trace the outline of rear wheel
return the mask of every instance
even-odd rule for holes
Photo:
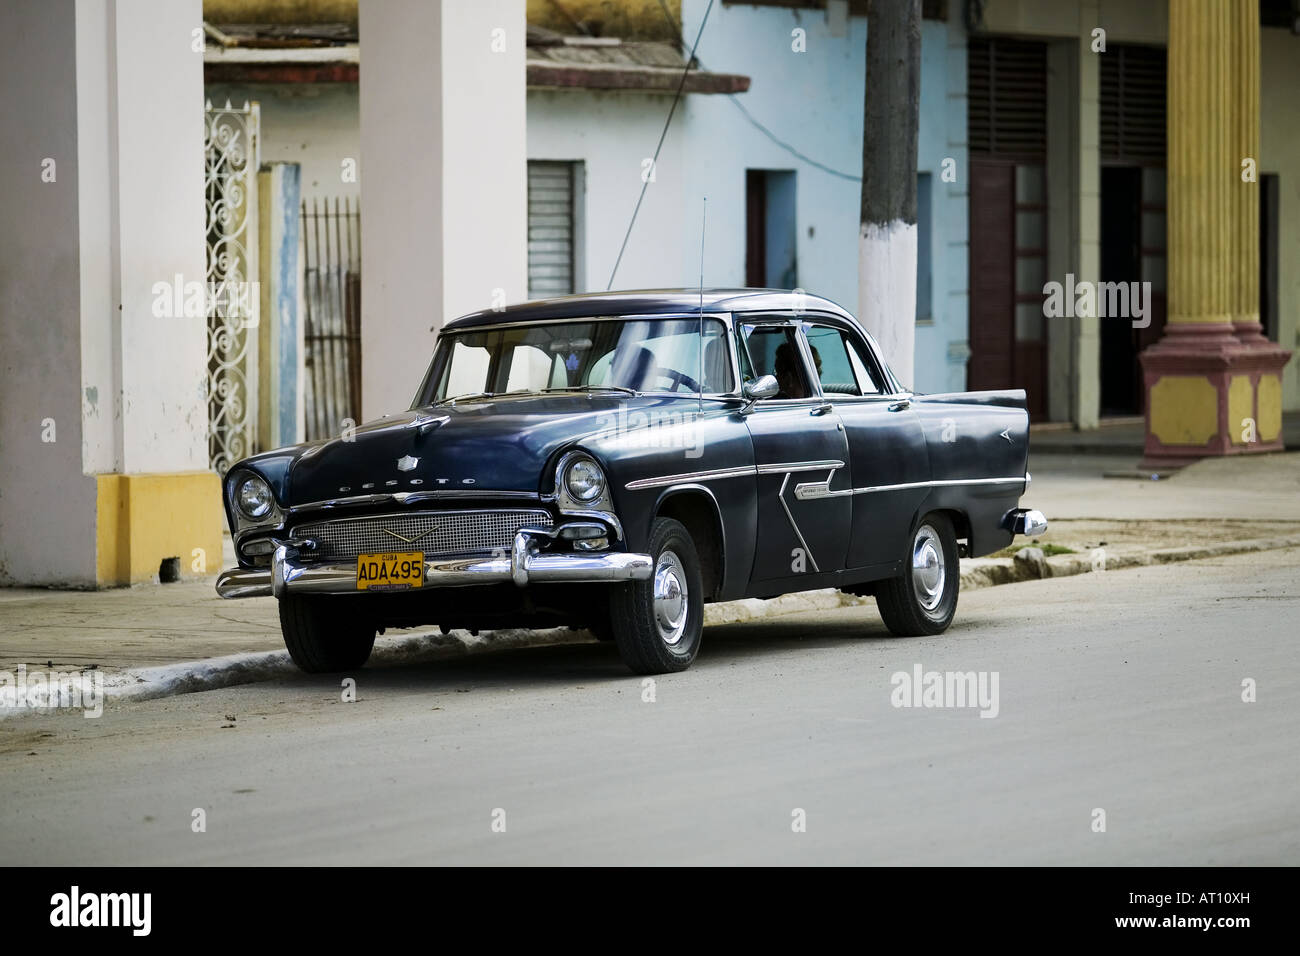
[[[376,629],[373,624],[368,624],[350,608],[340,606],[328,598],[287,594],[279,599],[279,612],[284,643],[293,661],[302,670],[309,673],[328,673],[357,669],[364,665],[372,652]]]
[[[703,585],[699,557],[693,540],[684,525],[671,518],[656,518],[651,528],[648,550],[655,563],[651,579],[614,586],[611,595],[611,630],[623,660],[632,671],[639,674],[658,674],[684,670],[694,661],[701,641],[703,613]]]
[[[892,633],[899,636],[936,635],[946,630],[954,617],[957,603],[960,574],[956,537],[951,521],[943,513],[932,513],[922,519],[912,535],[900,575],[877,584],[876,593],[877,606],[884,622]]]

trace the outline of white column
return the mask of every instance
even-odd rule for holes
[[[81,247],[94,261],[95,275],[83,274],[82,322],[85,387],[99,394],[99,409],[87,409],[87,470],[141,473],[204,471],[208,468],[206,378],[207,333],[205,316],[155,315],[155,284],[206,282],[204,226],[202,55],[192,32],[202,24],[201,0],[141,0],[104,4],[95,0],[78,0],[78,150],[85,177],[81,198]]]
[[[155,283],[205,281],[201,0],[59,1],[0,3],[0,128],[7,130],[0,171],[9,187],[0,217],[0,459],[0,584],[95,585],[149,579],[164,557],[181,557],[183,573],[214,573],[220,560],[220,504],[216,480],[207,467],[206,324],[203,316],[155,315]]]
[[[527,255],[525,16],[523,0],[360,0],[361,71],[362,309],[362,407],[366,419],[407,408],[430,359],[435,334],[431,329],[458,315],[525,299]]]
[[[72,0],[44,3],[0,3],[0,128],[5,131],[0,157],[0,178],[6,185],[0,212],[0,443],[0,584],[95,584],[95,481],[83,475],[79,319],[77,100],[74,7]]]

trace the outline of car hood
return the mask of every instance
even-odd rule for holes
[[[242,464],[260,471],[272,484],[282,504],[297,505],[347,496],[437,490],[550,492],[549,464],[561,449],[596,436],[606,436],[646,417],[630,415],[635,411],[692,406],[685,397],[604,395],[597,392],[558,395],[508,397],[466,401],[451,405],[422,407],[361,425],[353,434],[255,456]]]

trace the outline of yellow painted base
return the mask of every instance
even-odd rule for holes
[[[1228,393],[1228,428],[1230,440],[1234,444],[1245,444],[1254,439],[1254,430],[1248,426],[1254,416],[1253,411],[1254,390],[1249,375],[1235,375],[1230,378]]]
[[[1264,442],[1272,442],[1280,438],[1282,430],[1282,387],[1280,375],[1263,375],[1259,380],[1257,392],[1258,410],[1258,423],[1259,441]]]
[[[1199,376],[1179,376],[1165,375],[1149,389],[1149,429],[1164,445],[1203,445],[1218,433],[1218,393],[1207,378]]]
[[[164,558],[179,557],[181,577],[197,577],[218,573],[222,557],[222,514],[220,480],[214,472],[124,475],[106,474],[97,475],[97,580],[100,587],[155,581]]]

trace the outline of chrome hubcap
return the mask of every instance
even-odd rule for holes
[[[662,640],[670,646],[679,644],[685,632],[688,613],[688,593],[683,566],[678,556],[672,550],[666,550],[658,556],[653,582],[653,599],[656,628]]]
[[[946,575],[942,545],[936,531],[926,524],[919,529],[913,543],[912,554],[912,583],[917,600],[926,611],[934,611],[942,600]]]

